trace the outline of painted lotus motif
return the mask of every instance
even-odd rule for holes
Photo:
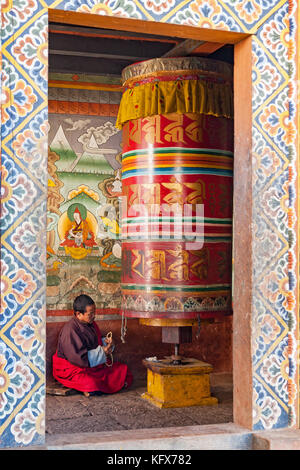
[[[252,96],[253,108],[256,109],[270,96],[271,96],[274,91],[274,89],[278,88],[280,83],[282,83],[283,79],[279,72],[269,59],[266,53],[255,40],[253,40],[252,61],[252,78],[253,94]]]
[[[254,170],[254,182],[256,190],[258,191],[262,189],[273,175],[275,174],[282,164],[282,160],[277,152],[268,144],[263,136],[259,130],[255,126],[253,129],[253,137],[254,147],[252,157],[253,166]]]
[[[31,443],[35,440],[39,440],[44,435],[45,429],[45,391],[43,386],[35,393],[25,409],[17,415],[11,428],[12,433],[17,443],[27,445]]]
[[[269,395],[267,393],[261,384],[255,379],[253,385],[254,385],[253,398],[254,402],[253,413],[253,423],[254,429],[271,429],[276,426],[280,417],[281,417],[282,411],[277,401]]]
[[[29,367],[15,357],[12,352],[1,339],[0,344],[0,419],[2,420],[11,414],[17,401],[24,397],[25,394],[29,392],[34,381],[34,377]]]
[[[32,181],[28,177],[27,175],[23,174],[17,166],[4,154],[2,154],[1,190],[1,205],[2,213],[0,225],[1,229],[5,230],[16,220],[19,215],[31,206],[37,194],[36,189]]]
[[[275,101],[268,106],[265,107],[259,118],[260,123],[267,134],[273,138],[280,148],[285,149],[287,145],[291,144],[295,138],[296,132],[295,124],[291,118],[291,112],[294,113],[294,110],[289,101],[288,96],[288,90],[284,90]],[[285,145],[280,144],[282,140]]]
[[[43,267],[46,261],[46,230],[42,231],[40,229],[42,222],[46,228],[46,205],[45,202],[34,209],[33,213],[27,218],[27,220],[20,224],[12,234],[11,238],[16,250],[24,255],[32,267],[40,276],[45,277]]]
[[[225,10],[222,10],[219,3],[215,0],[195,0],[190,3],[188,7],[179,11],[171,20],[172,23],[181,24],[206,28],[216,28],[222,30],[240,31],[240,29],[231,16],[226,14]]]
[[[23,353],[38,367],[42,370],[44,370],[45,362],[45,326],[44,322],[45,314],[45,308],[41,300],[34,302],[33,306],[29,309],[26,315],[16,322],[10,332],[11,336],[14,340],[15,344],[20,347]]]
[[[37,286],[32,274],[19,267],[15,262],[12,254],[8,253],[6,249],[2,248],[1,253],[2,257],[0,261],[1,285],[1,302],[0,321],[0,325],[6,323],[7,319],[12,317],[16,312],[19,305],[23,305],[25,301],[31,297]]]
[[[95,0],[88,0],[83,3],[79,0],[72,0],[65,3],[65,9],[70,10],[74,10],[79,12],[96,14],[103,15],[125,17],[137,18],[141,19],[142,17],[141,13],[138,10],[135,3],[131,0],[105,0],[102,2]]]
[[[272,253],[273,257],[276,258],[276,256],[282,248],[282,243],[278,234],[273,231],[267,224],[264,219],[257,217],[257,230],[255,230],[254,248],[257,256],[262,260],[269,259],[268,264],[270,264],[269,254]],[[259,267],[260,272],[265,268],[265,264],[261,263]]]
[[[20,64],[23,64],[29,74],[42,89],[46,93],[48,85],[47,83],[48,77],[48,19],[46,14],[30,28],[28,33],[21,36],[17,39],[12,49],[13,54]]]
[[[290,15],[288,10],[289,8],[288,3],[290,3],[290,7],[294,2],[286,2],[268,23],[261,28],[260,36],[263,41],[265,46],[271,51],[276,54],[276,58],[285,71],[288,72],[290,67],[289,63],[295,54],[295,44],[291,36],[292,31],[295,27],[294,19]]]
[[[277,0],[230,0],[225,3],[228,3],[230,7],[234,9],[235,14],[247,25],[251,25],[256,22],[260,19],[275,5]]]
[[[24,79],[19,77],[11,65],[7,63],[6,59],[3,58],[2,82],[1,97],[2,114],[1,118],[2,126],[2,136],[6,137],[12,129],[20,120],[28,115],[33,109],[34,103],[38,100],[32,88]]]
[[[267,314],[261,318],[259,324],[259,330],[262,341],[262,343],[267,345],[274,341],[277,337],[281,331],[281,330],[280,326],[278,322],[274,317],[269,314]],[[255,336],[257,342],[258,335],[257,332]]]
[[[155,15],[161,15],[161,14],[169,12],[175,5],[176,1],[174,0],[141,0],[141,4],[142,3],[146,9],[146,10]]]
[[[282,331],[282,327],[274,315],[272,315],[259,298],[254,304],[256,313],[254,321],[252,336],[253,346],[253,363],[256,364],[259,362],[266,353],[270,345],[275,341]],[[274,286],[271,286],[271,288],[276,286],[276,281],[272,279]],[[277,291],[275,291],[275,295],[277,296]]]
[[[29,20],[38,7],[36,0],[2,0],[1,3],[1,35],[2,41],[6,40],[10,36],[19,29],[20,26]]]
[[[42,111],[32,120],[27,128],[18,134],[12,143],[12,147],[16,155],[28,168],[37,179],[46,187],[47,179],[47,170],[46,172],[47,165],[45,161],[48,150],[48,132],[49,128],[46,111]]]
[[[262,376],[268,385],[275,389],[277,395],[287,404],[289,400],[289,386],[288,388],[290,368],[288,353],[288,340],[286,339],[280,343],[278,348],[276,348],[276,352],[265,359],[260,370]]]

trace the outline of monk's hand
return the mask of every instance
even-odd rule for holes
[[[111,353],[111,345],[109,344],[105,345],[107,346],[102,346],[104,353],[107,355]]]
[[[111,336],[109,336],[105,338],[106,345],[110,347],[112,349],[114,345],[114,343]]]

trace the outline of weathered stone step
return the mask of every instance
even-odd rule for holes
[[[208,425],[202,426],[176,427],[160,429],[155,428],[151,429],[128,430],[96,433],[98,432],[89,433],[52,435],[46,438],[46,448],[49,450],[152,450],[156,451],[161,450],[252,450],[252,435],[251,431],[231,423],[226,424]]]

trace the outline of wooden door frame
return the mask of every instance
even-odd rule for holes
[[[233,180],[234,190],[234,204],[233,257],[234,261],[233,282],[234,289],[233,298],[239,300],[234,304],[233,327],[233,374],[234,386],[233,393],[234,423],[252,429],[253,404],[251,336],[252,328],[252,222],[252,88],[252,63],[251,34],[165,23],[91,14],[53,9],[49,9],[49,21],[64,24],[99,28],[182,38],[187,39],[195,39],[217,43],[234,45],[234,176]]]

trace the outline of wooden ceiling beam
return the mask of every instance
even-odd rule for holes
[[[161,56],[165,58],[170,57],[179,57],[186,56],[194,52],[199,46],[204,44],[204,42],[202,41],[191,39],[187,39],[176,45],[170,50]]]
[[[221,43],[204,42],[192,52],[194,53],[192,54],[203,54],[208,55],[213,53],[224,46],[226,45]]]

